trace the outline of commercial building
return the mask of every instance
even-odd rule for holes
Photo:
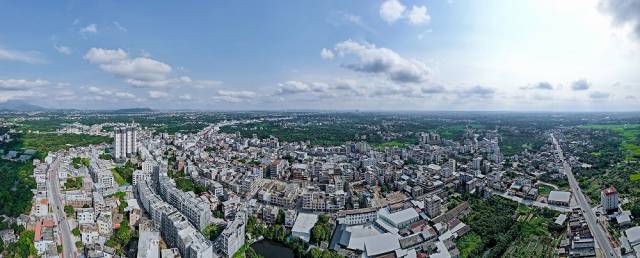
[[[571,197],[571,193],[570,192],[560,191],[551,191],[548,198],[548,203],[553,205],[564,206],[569,206]]]

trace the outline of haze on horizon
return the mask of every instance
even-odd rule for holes
[[[17,100],[52,108],[102,109],[140,107],[159,109],[246,110],[298,109],[421,110],[584,111],[640,111],[640,0],[619,0],[517,1],[427,0],[333,1],[243,1],[202,3],[166,2],[68,1],[64,2],[0,1],[0,86],[0,101]]]

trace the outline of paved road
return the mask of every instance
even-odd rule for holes
[[[48,176],[50,203],[54,204],[53,205],[53,209],[55,216],[58,221],[58,225],[59,231],[62,236],[63,242],[63,258],[72,258],[76,257],[76,249],[75,244],[72,239],[72,236],[70,228],[66,219],[66,215],[64,212],[64,208],[60,199],[60,189],[58,177],[58,171],[60,159],[56,159],[48,168]]]
[[[571,167],[564,157],[563,152],[553,134],[551,134],[558,156],[563,162],[563,169],[567,176],[571,190],[576,198],[590,229],[603,253],[605,257],[612,258],[617,256],[603,228],[597,223],[597,219],[592,209],[581,190],[579,185],[571,171]]]
[[[561,212],[570,212],[571,208],[557,206],[546,203],[525,199],[522,198],[517,196],[511,195],[510,195],[506,192],[493,191],[493,193],[502,197],[508,199],[521,203],[527,206],[534,206],[540,208],[546,208],[554,210]]]

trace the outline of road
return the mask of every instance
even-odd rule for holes
[[[572,173],[571,167],[564,157],[563,152],[559,145],[557,140],[553,134],[551,134],[552,139],[559,157],[563,162],[563,167],[564,171],[567,176],[571,190],[576,198],[580,207],[582,210],[586,221],[590,229],[603,253],[604,257],[608,257],[612,258],[617,256],[603,228],[597,222],[597,218],[596,216],[581,190],[579,185]]]
[[[50,202],[53,204],[53,210],[58,223],[58,228],[63,240],[63,258],[73,258],[77,255],[75,244],[72,239],[72,234],[70,228],[66,219],[66,215],[64,212],[64,207],[60,199],[60,189],[58,177],[58,169],[60,165],[60,161],[57,157],[54,162],[49,166],[48,171],[48,178]]]
[[[558,206],[531,200],[524,199],[520,197],[512,195],[510,195],[506,192],[493,191],[493,193],[502,197],[508,199],[521,203],[527,206],[534,206],[540,208],[546,208],[554,210],[561,212],[570,212],[572,208],[562,207]]]

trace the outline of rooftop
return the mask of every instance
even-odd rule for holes
[[[318,220],[318,215],[314,214],[306,213],[299,213],[294,224],[292,228],[292,232],[303,232],[308,233]]]
[[[570,192],[558,191],[551,191],[548,198],[549,201],[564,202],[568,203],[569,202],[571,197],[571,193]]]

